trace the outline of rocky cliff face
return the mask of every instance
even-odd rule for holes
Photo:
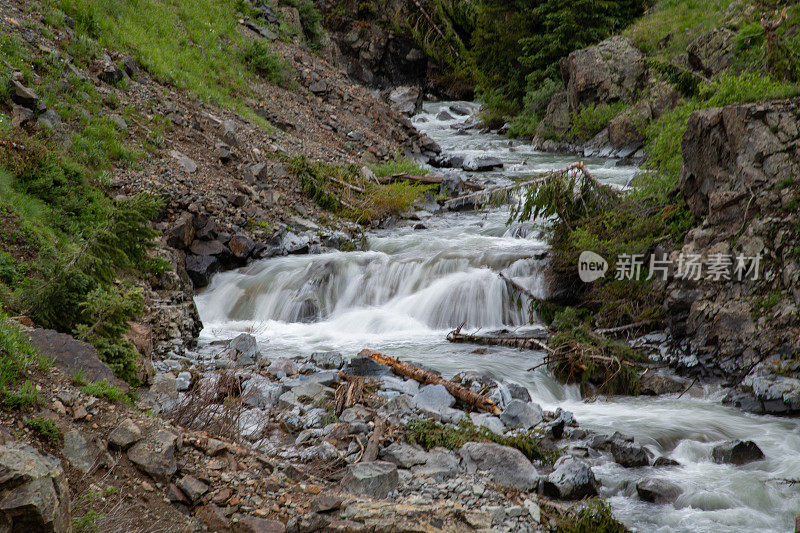
[[[800,303],[799,222],[797,210],[800,200],[800,99],[702,109],[691,116],[682,142],[683,164],[678,185],[686,202],[700,224],[688,233],[683,250],[672,254],[673,264],[677,264],[681,253],[685,259],[695,256],[704,267],[701,280],[675,278],[669,283],[665,305],[673,335],[684,340],[692,356],[681,359],[682,365],[729,378],[735,383],[744,378],[740,391],[754,392],[755,399],[739,394],[731,395],[730,400],[744,408],[759,412],[786,413],[800,411],[800,397],[796,397],[799,381],[791,377],[797,370],[798,335],[800,331],[797,308]],[[726,257],[730,259],[730,279],[715,280],[708,267]]]

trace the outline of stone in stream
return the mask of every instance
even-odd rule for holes
[[[454,120],[454,116],[449,113],[445,110],[441,110],[436,116],[436,119],[442,121],[449,121]]]
[[[56,533],[70,531],[70,491],[64,471],[59,460],[54,457],[40,453],[29,445],[17,442],[11,442],[0,447],[0,522],[2,531]]]
[[[341,482],[341,486],[345,491],[374,498],[385,498],[398,486],[399,480],[397,466],[392,463],[381,461],[361,463],[349,465]]]
[[[478,156],[476,157],[470,157],[466,159],[462,165],[462,169],[467,171],[480,172],[489,171],[494,169],[503,167],[502,161],[498,158],[490,156]]]
[[[527,458],[517,449],[493,443],[468,442],[460,448],[459,453],[463,458],[465,467],[468,472],[483,471],[488,472],[494,482],[514,489],[527,491],[536,489],[539,482],[539,477],[535,468]]]
[[[238,361],[243,364],[251,364],[256,362],[261,356],[255,337],[247,333],[242,333],[229,342],[224,352],[220,356],[234,361]]]
[[[467,116],[471,114],[471,109],[467,105],[463,104],[456,103],[449,106],[450,111],[457,115],[463,116]]]
[[[545,495],[553,498],[569,500],[574,500],[597,495],[597,481],[589,465],[582,461],[571,456],[563,456],[554,465],[555,469],[548,477],[543,480],[543,491]]]
[[[661,479],[647,478],[639,481],[636,485],[636,489],[639,496],[643,501],[660,504],[673,503],[682,492],[680,487],[670,482]]]
[[[521,400],[514,399],[508,403],[500,416],[500,420],[508,427],[513,428],[529,429],[541,422],[543,419],[543,412],[540,406],[532,402],[525,402]]]
[[[610,448],[614,461],[624,467],[637,467],[649,465],[649,459],[646,451],[643,447],[622,441],[612,441]]]
[[[712,454],[713,458],[716,463],[728,463],[737,465],[741,465],[760,460],[765,458],[763,451],[752,441],[731,440],[713,447]]]

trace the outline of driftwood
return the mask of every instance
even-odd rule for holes
[[[652,320],[643,320],[645,321],[640,321],[621,326],[611,328],[597,329],[593,332],[599,335],[615,334],[621,332],[639,328],[640,327],[651,324],[656,321]]]
[[[451,395],[461,401],[481,410],[500,415],[501,410],[493,401],[481,395],[414,365],[369,349],[364,349],[358,355],[368,357],[381,364],[387,365],[397,374],[411,378],[423,384],[443,385]]]
[[[447,335],[447,341],[455,343],[465,343],[483,345],[491,345],[508,347],[526,349],[540,349],[552,353],[552,349],[544,342],[536,338],[520,336],[505,336],[477,335],[461,334],[460,327]]]
[[[404,173],[400,173],[376,179],[379,184],[386,184],[401,181],[406,181],[434,185],[441,184],[444,178],[431,176],[422,176],[412,175]],[[465,180],[461,180],[464,188],[474,191],[479,191],[484,190],[482,186],[473,182]]]
[[[378,455],[380,443],[383,438],[384,430],[387,422],[382,418],[376,416],[375,421],[374,429],[368,441],[366,448],[359,461],[360,462],[372,462],[376,460]]]

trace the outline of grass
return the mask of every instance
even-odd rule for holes
[[[85,394],[99,398],[105,399],[111,402],[123,400],[129,403],[131,402],[131,397],[122,390],[114,385],[104,380],[99,380],[80,387],[80,390]]]
[[[0,391],[3,407],[10,410],[23,409],[44,404],[44,399],[31,381],[22,381],[23,375],[35,369],[42,371],[47,370],[53,362],[46,358],[33,348],[20,328],[5,315],[0,312]]]
[[[540,445],[534,432],[525,432],[509,436],[498,435],[483,427],[477,427],[470,421],[464,419],[456,426],[444,425],[428,419],[410,421],[406,426],[406,440],[412,444],[418,444],[427,450],[437,447],[444,447],[455,451],[468,442],[491,442],[519,449],[529,460],[538,460],[548,464],[554,463],[560,457],[560,452],[546,449]]]
[[[627,104],[623,102],[616,102],[611,104],[592,104],[582,107],[571,114],[570,121],[570,129],[566,132],[566,137],[572,140],[580,142],[587,141],[593,137],[609,124],[610,121],[627,107]]]
[[[586,500],[567,510],[563,510],[543,503],[539,504],[549,517],[553,517],[555,522],[555,532],[560,533],[628,533],[629,531],[624,525],[613,517],[610,505],[599,497],[595,497]]]
[[[61,435],[58,427],[53,420],[37,417],[26,421],[25,425],[31,429],[43,439],[53,446],[59,446]]]
[[[242,61],[254,72],[273,84],[285,87],[289,85],[292,78],[290,74],[290,68],[287,62],[278,54],[271,52],[270,48],[266,42],[261,40],[254,40],[243,48],[240,53]]]
[[[417,176],[423,176],[429,173],[428,169],[414,161],[406,158],[396,158],[370,167],[374,173],[376,177],[381,178],[399,174],[407,174]]]

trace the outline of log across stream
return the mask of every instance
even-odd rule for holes
[[[706,531],[711,532],[790,531],[800,503],[800,487],[778,481],[800,478],[800,424],[797,420],[748,415],[720,404],[723,390],[696,387],[683,396],[599,399],[584,403],[575,386],[562,386],[542,367],[527,371],[543,361],[545,350],[517,348],[528,341],[509,340],[510,346],[447,342],[446,335],[463,324],[459,334],[481,336],[506,328],[514,337],[536,339],[541,327],[527,326],[526,305],[516,305],[518,296],[497,273],[502,273],[538,297],[544,296],[541,285],[546,247],[536,226],[507,224],[508,210],[502,207],[485,213],[453,212],[425,219],[426,230],[415,230],[411,222],[369,234],[366,251],[272,258],[236,271],[218,274],[196,301],[205,326],[200,342],[229,338],[245,330],[257,336],[263,354],[272,359],[334,349],[351,358],[365,347],[440,372],[445,379],[467,369],[527,387],[535,401],[549,411],[561,407],[573,412],[581,426],[609,435],[617,430],[630,435],[656,455],[678,460],[680,466],[652,468],[646,472],[609,462],[593,468],[617,517],[639,531]],[[490,154],[506,162],[504,170],[465,177],[491,188],[537,171],[560,169],[574,162],[574,158],[537,153],[523,145],[495,135],[459,135],[435,115],[448,103],[425,104],[425,113],[411,120],[449,151],[468,157]],[[714,464],[710,453],[714,445],[729,439],[753,439],[764,452],[767,459],[744,466]],[[638,500],[634,484],[646,473],[679,485],[684,491],[675,504],[657,505]],[[616,166],[614,161],[589,160],[586,167],[601,181],[624,185],[635,170]]]

